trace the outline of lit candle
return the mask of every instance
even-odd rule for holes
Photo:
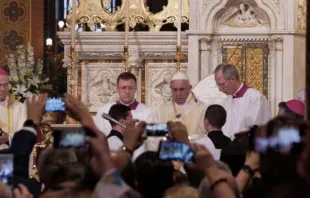
[[[178,19],[177,34],[177,46],[180,46],[181,44],[181,31],[182,15],[182,0],[179,0],[178,7]]]
[[[53,40],[51,38],[47,38],[46,41],[46,46],[52,46],[53,44]]]
[[[71,44],[72,48],[75,48],[75,32],[76,16],[76,0],[72,0],[72,16],[71,31]]]
[[[130,4],[129,0],[126,0],[126,4],[125,8],[126,6],[125,13],[126,11],[125,15],[126,13],[125,24],[125,47],[128,47],[128,42],[129,26],[129,8]]]

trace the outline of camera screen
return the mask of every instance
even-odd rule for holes
[[[88,137],[87,137],[86,133],[83,128],[62,128],[64,129],[56,130],[54,132],[54,147],[57,148],[72,148],[72,147],[76,148],[87,147],[87,145],[86,141]]]
[[[2,183],[10,185],[13,184],[13,155],[11,154],[0,154],[0,176]]]
[[[293,127],[289,127],[291,128],[280,128],[278,132],[277,136],[274,136],[267,138],[256,137],[255,140],[255,150],[261,153],[265,153],[269,147],[277,150],[285,149],[283,148],[289,148],[295,143],[299,143],[301,140],[300,134],[298,129]]]
[[[194,156],[194,152],[193,151],[190,147],[189,145],[178,142],[174,142],[162,141],[160,145],[159,152],[159,159],[164,160],[176,160],[181,161],[185,163],[193,163]]]
[[[147,124],[145,131],[146,130],[147,137],[148,136],[167,136],[168,134],[168,125],[165,123],[157,123],[153,124]]]
[[[48,111],[65,111],[65,104],[62,99],[63,98],[48,98],[46,103],[45,110]]]

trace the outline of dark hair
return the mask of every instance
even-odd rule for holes
[[[120,74],[117,78],[117,84],[118,84],[120,80],[131,80],[131,79],[135,81],[136,83],[137,81],[137,80],[134,74],[133,74],[129,72],[124,72]]]
[[[171,161],[165,161],[159,160],[156,152],[149,151],[140,155],[134,162],[135,166],[137,182],[138,185],[137,188],[141,194],[145,197],[150,198],[154,198],[163,197],[165,191],[174,185],[173,177],[174,173],[174,169],[173,165]]]
[[[112,105],[110,109],[108,114],[114,119],[118,121],[120,121],[122,119],[126,119],[129,114],[129,113],[131,110],[128,106],[121,104],[116,104]],[[111,126],[115,126],[116,125],[115,123],[110,121]]]
[[[284,115],[286,116],[300,120],[303,120],[304,118],[304,116],[298,114],[289,109],[285,103],[286,102],[280,102],[278,106],[280,107],[278,108],[283,108],[284,110]]]
[[[213,126],[219,129],[223,127],[226,122],[226,120],[227,114],[225,109],[220,105],[210,105],[207,109],[205,113],[205,120],[207,119],[210,123]]]

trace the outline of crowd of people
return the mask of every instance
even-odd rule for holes
[[[30,198],[35,197],[78,197],[129,198],[133,197],[146,198],[177,198],[216,197],[221,198],[254,197],[300,198],[310,196],[310,171],[310,147],[309,123],[304,120],[305,108],[304,97],[299,100],[295,99],[280,103],[278,115],[273,119],[267,98],[258,91],[242,83],[234,65],[220,63],[214,71],[215,81],[220,91],[228,95],[222,105],[215,104],[207,106],[192,93],[189,79],[183,72],[177,72],[172,78],[170,84],[172,99],[163,104],[155,111],[134,99],[138,83],[134,75],[128,72],[121,73],[117,79],[117,88],[120,100],[107,103],[93,118],[85,104],[67,93],[63,99],[67,113],[81,124],[87,138],[78,137],[82,145],[84,140],[88,146],[67,148],[49,146],[40,153],[37,164],[39,178],[31,178],[29,171],[30,156],[37,139],[48,96],[44,94],[28,98],[24,105],[16,101],[11,101],[8,93],[9,81],[7,72],[0,70],[0,112],[5,120],[1,119],[1,128],[4,134],[0,138],[0,142],[6,149],[0,151],[3,154],[13,154],[13,181],[6,184],[0,181],[0,197]],[[176,144],[168,144],[162,147],[168,149],[163,160],[158,149],[163,142]],[[17,130],[13,131],[14,124],[22,121],[23,125]],[[106,120],[101,116],[106,112],[112,119]],[[147,129],[154,130],[151,136],[146,134]],[[21,108],[25,110],[25,118],[21,117]],[[179,157],[175,159],[169,158],[170,154]],[[17,114],[13,112],[13,108],[19,109]],[[186,155],[182,161],[182,149]],[[157,129],[155,124],[159,123]]]

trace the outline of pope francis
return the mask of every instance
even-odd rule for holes
[[[191,91],[192,87],[189,82],[188,78],[185,74],[181,72],[177,72],[172,78],[170,82],[170,86],[172,94],[172,100],[163,104],[158,108],[157,112],[157,116],[160,122],[179,121],[186,125],[188,132],[189,136],[193,138],[198,137],[204,135],[204,127],[203,123],[204,119],[204,114],[206,110],[206,106],[203,102],[199,101]]]
[[[15,132],[19,131],[23,126],[24,123],[27,118],[27,114],[26,105],[15,100],[12,100],[9,95],[9,77],[8,73],[4,70],[0,68],[0,127],[2,131],[0,135],[0,150],[7,148],[8,148],[8,144],[13,136]]]

